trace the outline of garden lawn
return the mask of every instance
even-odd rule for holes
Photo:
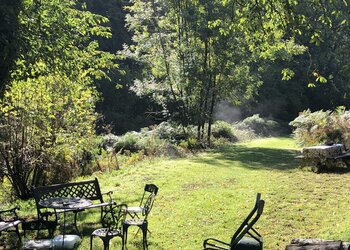
[[[297,149],[292,138],[267,138],[241,144],[237,144],[191,157],[179,159],[160,159],[148,160],[121,170],[97,175],[103,191],[114,190],[113,196],[116,201],[134,205],[138,204],[145,183],[154,183],[159,186],[159,192],[149,219],[149,229],[153,232],[149,236],[149,249],[171,250],[176,249],[186,249],[190,250],[201,249],[203,240],[208,237],[215,237],[229,242],[233,233],[254,205],[256,193],[260,192],[265,202],[264,212],[255,228],[264,236],[264,249],[269,250],[283,249],[294,238],[318,238],[350,241],[350,173],[342,174],[319,174],[303,171],[298,168],[298,163],[294,158]],[[141,234],[135,235],[136,230],[130,230],[128,250],[141,249]],[[84,240],[79,249],[87,249],[89,245],[89,234],[93,228],[84,227]],[[91,210],[79,216],[80,221],[96,221],[99,213],[95,213],[95,218],[90,218]],[[120,238],[111,241],[111,249],[120,249]],[[94,249],[102,249],[102,241],[96,238]]]

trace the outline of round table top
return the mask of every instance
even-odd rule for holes
[[[67,198],[59,197],[55,197],[53,198],[49,198],[42,200],[39,201],[39,205],[43,207],[49,208],[60,209],[81,209],[89,206],[93,204],[90,200],[78,197],[71,197]]]

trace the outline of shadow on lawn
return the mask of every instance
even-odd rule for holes
[[[196,158],[195,161],[213,165],[218,166],[226,166],[231,162],[240,162],[242,167],[254,169],[266,169],[289,170],[294,169],[299,167],[298,161],[294,158],[297,154],[296,150],[279,149],[271,148],[248,147],[241,145],[233,145],[233,146],[221,148],[212,152],[214,153],[210,159],[206,158]]]

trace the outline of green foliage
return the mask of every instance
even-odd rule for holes
[[[350,87],[348,83],[350,63],[348,46],[350,30],[347,1],[339,0],[326,1],[310,0],[303,1],[284,1],[289,16],[285,20],[285,27],[288,32],[295,35],[295,41],[306,48],[308,52],[291,58],[287,53],[277,53],[285,59],[276,58],[272,63],[258,63],[256,66],[262,74],[261,79],[264,83],[250,101],[241,108],[243,113],[248,116],[258,113],[265,117],[271,117],[288,122],[294,119],[301,111],[309,108],[313,110],[332,110],[341,105],[349,107],[350,103],[349,95]]]
[[[2,173],[9,177],[14,185],[17,195],[24,198],[28,194],[30,186],[37,185],[69,179],[72,175],[55,176],[67,171],[63,170],[79,160],[85,149],[89,149],[92,145],[91,140],[94,136],[94,122],[96,118],[94,111],[94,93],[89,86],[84,85],[84,83],[72,82],[68,77],[58,76],[43,76],[36,79],[29,79],[25,81],[13,81],[10,91],[5,92],[4,98],[0,106],[1,115],[0,120],[1,131],[0,138],[0,145],[1,159],[3,163]],[[25,186],[20,188],[21,184]]]
[[[222,121],[217,121],[213,124],[212,133],[213,137],[216,138],[225,138],[229,140],[230,142],[234,142],[238,140],[237,139],[234,133],[232,125],[226,122]]]
[[[102,136],[102,139],[101,146],[104,150],[109,151],[114,150],[114,146],[117,142],[119,137],[113,134],[109,133],[109,134]]]
[[[142,150],[143,150],[145,155],[152,156],[158,156],[163,154],[169,143],[167,140],[159,138],[154,132],[155,131],[147,131],[146,133],[142,133],[143,136],[141,138],[137,143],[137,147]]]
[[[82,77],[91,77],[99,79],[103,77],[107,77],[106,71],[116,66],[112,61],[116,58],[112,54],[105,52],[99,50],[99,46],[97,41],[90,38],[102,36],[105,37],[110,37],[110,28],[104,24],[108,22],[107,18],[87,11],[77,0],[49,1],[24,0],[24,6],[19,15],[20,25],[20,35],[23,42],[19,48],[19,58],[16,64],[16,68],[12,73],[12,78],[17,79],[25,79],[29,77],[33,78],[43,75],[60,72],[70,76],[72,79]]]
[[[126,18],[127,26],[133,34],[134,44],[125,47],[122,53],[126,58],[130,58],[138,61],[144,65],[144,73],[140,78],[135,80],[132,90],[138,94],[150,96],[164,108],[164,114],[169,118],[180,123],[186,127],[192,124],[197,126],[197,141],[203,141],[206,137],[210,144],[210,132],[213,119],[213,111],[217,101],[223,99],[238,104],[251,97],[262,83],[255,63],[278,58],[289,58],[293,55],[302,53],[306,49],[295,44],[294,40],[290,38],[283,28],[284,23],[288,18],[288,10],[284,8],[284,2],[268,3],[264,1],[248,1],[243,5],[234,1],[148,1],[134,0],[128,9],[130,13]],[[284,71],[287,78],[292,76],[291,72]]]
[[[198,141],[197,139],[193,137],[190,137],[186,140],[180,141],[178,145],[181,148],[188,150],[193,150],[197,149],[197,150],[202,148],[202,146]]]
[[[141,134],[134,131],[130,132],[128,132],[122,136],[118,137],[118,139],[116,143],[114,145],[114,150],[117,152],[125,152],[126,150],[132,152],[136,152],[140,149],[139,148],[137,144],[138,142],[141,138]]]
[[[192,147],[193,148],[195,144],[188,143],[187,137],[184,133],[184,129],[180,129],[180,126],[166,122],[164,122],[159,125],[152,127],[152,130],[145,128],[138,132],[133,131],[117,137],[110,135],[104,137],[104,145],[112,145],[113,143],[113,148],[116,153],[127,154],[139,152],[143,151],[143,155],[152,156],[167,155],[168,149],[174,151],[168,147],[172,147],[171,144],[175,146],[180,144],[187,149]],[[185,142],[186,146],[183,146]]]
[[[237,141],[242,142],[250,141],[259,137],[255,132],[255,131],[248,128],[243,128],[239,126],[237,128],[234,123],[233,126],[233,132],[234,134],[237,139]]]
[[[350,139],[349,126],[350,112],[345,110],[343,106],[334,111],[329,111],[331,110],[323,111],[323,110],[312,112],[309,110],[304,111],[294,120],[289,124],[294,127],[294,134],[296,139],[300,145],[306,146],[322,144],[329,143],[340,143],[345,144],[346,148],[350,148]]]
[[[246,118],[242,121],[235,124],[234,127],[239,130],[249,130],[254,131],[255,134],[259,136],[266,136],[277,135],[281,132],[281,128],[278,122],[266,118],[262,118],[258,113],[254,115]]]
[[[99,50],[98,41],[91,39],[102,36],[110,37],[109,28],[105,25],[108,20],[102,16],[93,14],[85,10],[84,6],[76,0],[46,1],[24,0],[24,5],[18,16],[19,22],[20,46],[18,46],[18,58],[14,69],[11,74],[10,83],[7,87],[0,105],[0,124],[1,128],[0,141],[0,151],[1,173],[9,178],[17,196],[24,199],[29,197],[31,187],[51,183],[65,181],[78,174],[84,173],[95,154],[95,124],[97,116],[94,111],[97,98],[96,90],[91,84],[93,80],[108,77],[106,71],[116,67],[114,55]]]
[[[160,139],[164,139],[169,141],[170,142],[175,144],[182,140],[187,140],[185,139],[192,136],[196,136],[193,130],[194,129],[189,126],[186,128],[184,128],[180,125],[175,124],[177,123],[167,122],[163,122],[158,125],[154,127],[154,132]]]

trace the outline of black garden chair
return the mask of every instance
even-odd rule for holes
[[[261,200],[261,194],[258,192],[255,205],[253,209],[233,235],[230,244],[217,239],[211,238],[206,239],[203,243],[204,250],[263,250],[263,241],[262,237],[253,227],[260,217],[263,211],[264,205],[264,200]],[[249,237],[245,236],[249,234]]]
[[[158,187],[153,184],[146,184],[144,189],[144,193],[140,202],[140,206],[136,207],[131,207],[127,209],[128,214],[132,217],[130,219],[126,219],[123,223],[124,242],[125,246],[127,242],[127,236],[129,226],[137,226],[142,231],[143,237],[143,249],[147,249],[147,242],[148,222],[147,218],[153,206],[154,200],[158,192]]]
[[[144,192],[140,202],[139,206],[132,206],[127,208],[127,213],[133,218],[139,218],[139,214],[143,214],[146,212],[145,209],[146,205],[148,210],[152,208],[154,199],[158,192],[158,187],[154,184],[146,184],[144,188]],[[151,200],[148,199],[152,196],[152,204],[145,204],[147,203]]]
[[[90,249],[92,250],[93,237],[98,237],[103,241],[104,249],[104,250],[108,250],[109,248],[109,244],[111,239],[115,237],[120,237],[122,240],[122,249],[124,249],[123,224],[124,221],[126,216],[127,206],[126,204],[118,204],[116,205],[110,205],[110,208],[108,212],[103,216],[102,221],[103,228],[96,229],[91,235],[90,242]]]

